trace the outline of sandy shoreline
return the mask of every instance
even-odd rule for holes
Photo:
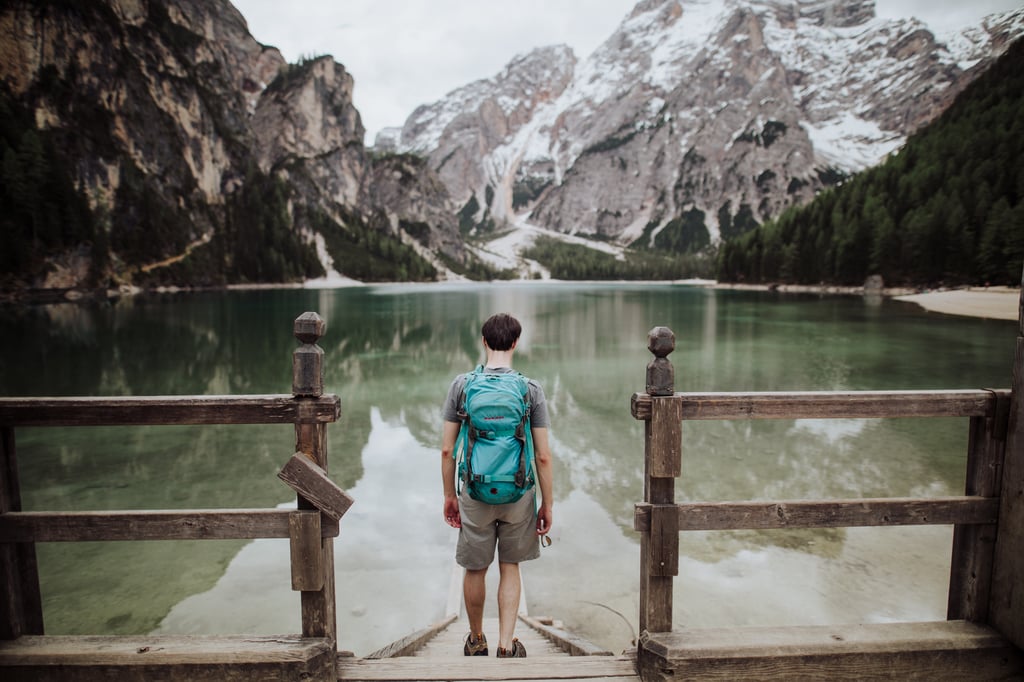
[[[1019,312],[1020,290],[1008,287],[991,287],[987,288],[971,288],[930,292],[893,297],[897,300],[915,303],[931,312],[1005,320],[1017,320]]]
[[[988,287],[968,287],[960,289],[944,289],[922,292],[912,288],[889,288],[880,290],[878,294],[895,300],[914,303],[931,312],[953,315],[1005,320],[1017,320],[1019,312],[1020,289],[1002,286]],[[772,290],[788,293],[808,293],[862,295],[866,293],[863,287],[788,285],[770,286],[766,285],[715,284],[715,288],[745,290]]]

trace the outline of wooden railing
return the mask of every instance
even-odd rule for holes
[[[326,478],[328,460],[326,428],[340,417],[340,399],[335,395],[323,395],[323,350],[316,344],[326,326],[316,313],[305,313],[294,321],[294,334],[301,344],[293,353],[293,393],[289,395],[193,396],[50,398],[0,398],[0,429],[2,433],[2,461],[0,465],[0,581],[3,591],[0,609],[0,640],[13,640],[26,635],[44,635],[44,627],[35,542],[290,538],[293,588],[301,592],[302,637],[323,640],[329,645],[329,668],[333,672],[337,637],[333,540],[338,535],[339,519],[352,501]],[[298,492],[296,510],[262,509],[147,510],[73,512],[69,511],[22,511],[15,436],[16,427],[173,425],[294,424],[296,454],[284,453],[280,478]],[[238,651],[226,655],[233,660],[245,659]]]
[[[642,642],[638,655],[645,679],[701,675],[701,668],[686,665],[683,640],[656,633],[673,633],[673,580],[679,569],[679,535],[680,531],[951,524],[954,528],[947,620],[990,624],[1016,647],[1024,647],[1024,611],[1019,610],[1024,576],[1022,481],[1020,404],[1011,398],[1020,395],[1022,344],[1020,337],[1012,390],[726,393],[677,393],[674,389],[674,370],[668,356],[675,348],[675,334],[667,327],[655,327],[649,334],[649,348],[655,357],[647,367],[646,391],[632,396],[632,417],[645,422],[644,499],[635,509],[635,529],[641,533],[640,629]],[[935,498],[892,498],[734,502],[675,502],[675,479],[682,474],[683,422],[689,420],[885,418],[895,417],[965,417],[969,419],[966,488],[963,496]],[[828,659],[828,646],[814,647],[809,630],[791,635],[792,661],[814,661],[812,650]],[[748,651],[752,657],[781,649],[778,631],[773,645]],[[757,668],[736,665],[722,675],[740,677]],[[845,634],[822,638],[833,643],[844,640]],[[708,658],[711,644],[703,640],[703,655]],[[759,670],[778,669],[778,660]],[[948,631],[927,637],[949,637]],[[919,662],[910,654],[903,662]]]

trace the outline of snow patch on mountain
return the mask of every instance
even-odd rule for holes
[[[792,205],[806,202],[836,176],[827,169],[851,174],[878,163],[903,145],[907,136],[939,114],[978,70],[1024,32],[1024,9],[987,18],[977,25],[936,38],[920,20],[877,18],[873,0],[641,0],[610,37],[581,62],[566,48],[542,48],[513,60],[501,74],[460,88],[443,100],[417,109],[403,127],[399,148],[425,154],[458,203],[475,208],[474,221],[493,220],[514,232],[489,245],[506,264],[543,229],[552,233],[601,237],[580,241],[591,247],[610,241],[620,245],[659,234],[675,221],[674,230],[693,230],[680,224],[682,215],[701,222],[712,241],[728,228],[763,221]]]

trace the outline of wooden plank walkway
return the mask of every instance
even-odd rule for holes
[[[468,622],[463,618],[449,624],[413,654],[386,658],[338,658],[338,680],[408,680],[441,681],[473,680],[599,680],[629,682],[639,682],[634,656],[590,655],[571,655],[523,620],[517,625],[516,634],[527,650],[527,659],[499,659],[495,657],[498,626],[496,618],[485,618],[484,629],[486,633],[494,633],[489,657],[464,657],[463,640],[468,631]]]

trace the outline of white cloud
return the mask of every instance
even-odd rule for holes
[[[512,2],[445,0],[294,0],[286,4],[275,0],[234,0],[257,41],[278,47],[291,63],[303,56],[329,54],[345,66],[355,79],[354,101],[368,131],[368,144],[382,127],[401,125],[416,106],[437,100],[451,90],[477,79],[495,76],[514,55],[545,45],[564,43],[570,45],[581,60],[609,36],[631,10],[635,0],[519,0]],[[884,18],[917,16],[938,32],[968,24],[987,14],[1017,8],[1022,0],[976,0],[967,4],[960,0],[876,0],[877,13]]]

